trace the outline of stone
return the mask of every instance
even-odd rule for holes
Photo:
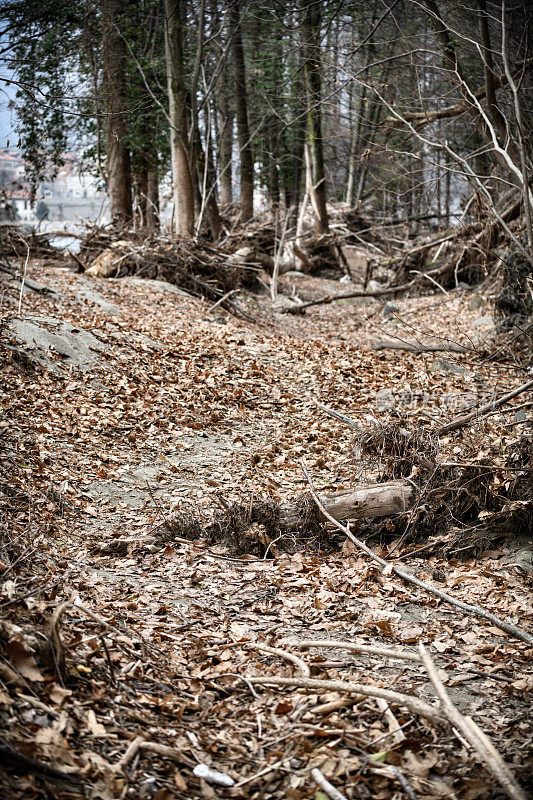
[[[52,371],[59,371],[60,364],[81,369],[85,369],[109,349],[88,330],[55,319],[29,316],[9,320],[6,325],[6,332],[11,335],[11,341],[4,344],[8,348],[22,353],[34,363]]]
[[[485,304],[485,300],[478,294],[475,294],[470,297],[469,304],[470,309],[475,310],[481,308]]]

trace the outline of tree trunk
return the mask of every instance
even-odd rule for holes
[[[320,13],[320,5],[318,0],[300,0],[300,7],[302,14],[301,30],[302,34],[302,52],[306,89],[307,115],[307,137],[308,141],[311,167],[312,195],[316,229],[319,234],[329,233],[329,224],[326,203],[326,192],[321,115],[321,64],[319,39]]]
[[[197,119],[194,122],[194,153],[196,165],[197,181],[198,193],[200,208],[205,210],[213,241],[218,241],[222,228],[222,223],[219,212],[215,189],[215,176],[212,162],[210,142],[207,142],[207,161],[200,135]]]
[[[374,141],[382,111],[382,106],[379,100],[375,100],[373,105],[369,113],[370,119],[367,126],[368,130],[364,135],[364,140],[369,150]],[[365,188],[368,171],[369,157],[364,158],[364,162],[360,171],[358,184],[354,200],[354,206],[358,208]]]
[[[147,207],[148,185],[148,164],[145,158],[142,158],[134,183],[135,203],[135,210],[136,226],[139,228],[147,228]]]
[[[356,114],[355,127],[352,134],[350,146],[350,151],[346,195],[345,200],[350,206],[353,202],[355,186],[355,176],[357,160],[359,155],[363,116],[365,112],[367,87],[366,85],[362,87],[358,100],[358,105]]]
[[[253,215],[254,166],[250,136],[247,100],[246,77],[240,18],[240,5],[239,0],[230,0],[230,13],[231,33],[233,40],[233,61],[235,88],[235,101],[241,166],[240,175],[241,199],[241,207],[240,222],[247,222]]]
[[[182,16],[184,0],[164,0],[165,18],[165,47],[167,80],[169,100],[170,133],[174,211],[174,230],[178,235],[192,236],[194,231],[194,194],[187,134],[187,96],[185,83],[182,36]]]
[[[103,81],[102,88],[105,106],[106,135],[107,183],[112,225],[121,226],[132,222],[132,184],[129,148],[126,141],[127,135],[126,63],[126,44],[119,28],[121,14],[123,7],[121,0],[101,0],[102,22],[102,47]]]
[[[220,201],[222,206],[231,205],[233,198],[233,182],[232,165],[233,143],[234,112],[231,101],[231,89],[229,77],[228,65],[226,63],[223,68],[219,96],[219,138],[218,142],[220,187]]]
[[[154,230],[159,228],[159,177],[157,167],[153,167],[148,169],[147,182],[147,193],[146,216],[146,228]]]

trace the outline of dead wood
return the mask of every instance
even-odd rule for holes
[[[255,643],[247,643],[246,646],[264,653],[278,656],[285,660],[295,664],[298,668],[303,677],[310,677],[310,668],[303,660],[293,654],[282,649]]]
[[[456,419],[440,427],[437,432],[440,436],[456,430],[466,425],[472,421],[505,404],[510,400],[526,391],[533,389],[533,379],[520,386],[497,399],[485,404],[471,412]]]
[[[0,764],[4,767],[10,769],[19,774],[25,775],[32,774],[49,781],[56,783],[64,783],[78,785],[81,792],[81,785],[83,782],[79,777],[73,774],[66,773],[50,765],[35,759],[27,757],[14,748],[4,739],[0,737]]]
[[[307,678],[292,678],[269,676],[263,677],[249,676],[245,679],[255,686],[260,685],[267,685],[305,688],[312,690],[345,692],[363,697],[379,697],[396,706],[403,706],[416,714],[434,722],[440,723],[444,722],[446,718],[438,708],[415,697],[387,689],[353,682]]]
[[[466,353],[471,351],[471,349],[450,340],[428,341],[404,341],[400,339],[389,340],[379,339],[373,343],[373,348],[376,350],[388,349],[401,350],[417,353],[434,352],[445,352]]]
[[[335,295],[330,295],[283,309],[281,313],[299,314],[308,308],[319,305],[329,304],[341,300],[353,298],[379,298],[390,294],[394,295],[410,289],[416,285],[422,277],[437,275],[449,268],[447,265],[416,276],[417,277],[406,283],[399,285],[387,287],[371,292],[363,290],[356,290]]]
[[[310,492],[318,507],[327,519],[346,535],[355,545],[369,556],[383,568],[397,575],[407,582],[417,586],[451,605],[487,621],[514,637],[533,647],[533,636],[520,628],[508,622],[497,617],[479,606],[465,603],[456,599],[436,588],[422,581],[408,571],[389,562],[379,556],[364,543],[353,535],[347,526],[343,526],[337,519],[332,516],[324,506],[317,494],[307,469],[303,465],[303,471],[308,481]]]
[[[470,718],[463,716],[452,702],[439,676],[434,663],[424,645],[420,642],[419,647],[420,657],[434,688],[443,710],[453,728],[457,729],[473,748],[486,767],[512,800],[526,800],[526,795],[516,781],[511,771],[485,733],[481,731],[474,721]]]
[[[327,780],[317,767],[311,770],[311,775],[315,781],[332,800],[347,800],[347,798]]]
[[[291,646],[303,649],[312,648],[333,648],[346,650],[350,652],[359,653],[363,655],[376,655],[385,658],[392,658],[420,662],[420,656],[416,653],[405,649],[399,650],[395,650],[376,646],[362,645],[355,642],[350,642],[325,639],[320,639],[316,640],[303,640],[295,642],[288,642]]]
[[[329,304],[341,300],[353,298],[366,298],[381,297],[390,294],[396,294],[406,290],[414,286],[416,279],[400,286],[392,287],[372,292],[368,292],[364,290],[357,290],[336,295],[328,295],[319,299],[310,301],[283,309],[280,313],[299,314],[308,308],[315,306]]]
[[[146,278],[164,280],[177,286],[193,296],[203,298],[220,305],[235,316],[251,320],[250,316],[230,299],[238,289],[254,289],[258,286],[257,275],[259,268],[257,262],[251,263],[239,258],[221,247],[205,241],[192,241],[183,237],[166,238],[162,235],[148,237],[128,232],[128,238],[111,240],[109,233],[101,231],[97,236],[93,231],[87,238],[87,244],[79,250],[83,262],[91,263],[85,273],[97,277],[116,277],[131,275]]]
[[[352,490],[329,497],[323,498],[323,502],[328,512],[335,520],[358,519],[393,516],[405,512],[411,505],[415,491],[412,484],[405,482],[393,482],[386,484],[379,484],[357,487]],[[302,520],[302,506],[295,501],[281,506],[280,511],[280,522],[283,527],[290,530],[298,526]]]

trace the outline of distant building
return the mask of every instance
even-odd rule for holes
[[[36,194],[35,203],[31,203],[31,194],[24,175],[24,161],[18,152],[5,148],[0,150],[0,217],[32,223],[46,221],[59,223],[89,220],[105,217],[106,193],[100,190],[94,176],[82,170],[78,157],[73,153],[64,154],[64,165],[60,167],[54,180],[41,183]]]

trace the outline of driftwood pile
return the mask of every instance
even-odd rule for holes
[[[220,247],[206,241],[193,241],[179,237],[152,236],[129,234],[122,239],[104,230],[96,230],[91,232],[83,243],[79,255],[74,259],[85,269],[86,273],[95,277],[118,277],[126,275],[134,275],[144,278],[164,280],[178,286],[191,295],[203,297],[218,303],[237,316],[247,316],[230,298],[240,289],[254,290],[257,286],[257,273],[260,267],[255,263],[240,258]]]
[[[18,226],[4,222],[0,224],[0,257],[5,261],[11,258],[18,259],[25,259],[27,256],[37,258],[48,258],[61,259],[63,256],[62,252],[50,244],[50,235],[47,233],[41,233],[34,230],[27,231]]]

